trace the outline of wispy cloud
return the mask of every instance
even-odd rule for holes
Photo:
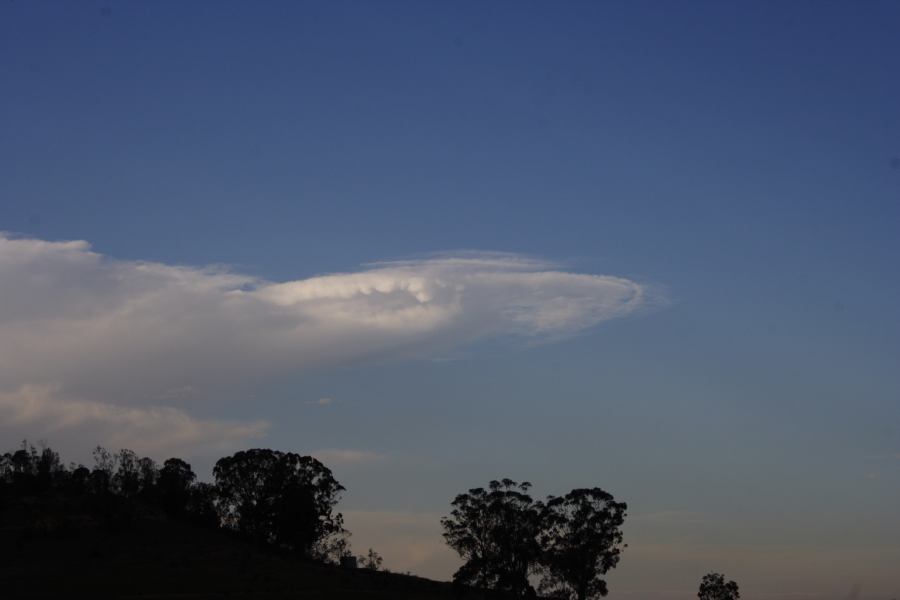
[[[360,465],[384,462],[388,460],[388,456],[380,453],[365,450],[343,449],[322,449],[311,453],[311,455],[328,465]]]
[[[264,421],[239,423],[210,419],[193,418],[183,411],[169,406],[120,406],[94,401],[63,397],[58,386],[40,385],[25,385],[13,392],[0,392],[0,420],[8,426],[17,426],[42,436],[51,435],[61,430],[78,429],[89,431],[114,447],[126,447],[147,453],[204,447],[220,448],[262,436],[270,426]]]
[[[334,399],[329,397],[324,397],[314,400],[309,400],[305,403],[309,405],[320,406],[326,406],[330,405],[334,403]]]
[[[575,334],[610,319],[628,315],[652,303],[653,295],[641,284],[618,277],[567,272],[552,264],[516,255],[468,252],[453,256],[441,255],[418,260],[374,264],[356,272],[324,275],[296,281],[272,282],[220,268],[200,268],[118,260],[93,252],[85,241],[59,242],[13,238],[0,234],[0,389],[11,393],[27,385],[58,384],[53,406],[119,419],[137,427],[142,413],[148,423],[191,418],[184,412],[144,405],[148,398],[162,405],[195,403],[198,389],[208,398],[236,383],[245,384],[281,372],[302,372],[372,359],[441,356],[484,338],[552,339]],[[64,427],[73,420],[46,409],[39,416]],[[233,428],[201,429],[206,439],[218,432],[233,437]],[[321,398],[314,403],[325,407],[331,399]]]

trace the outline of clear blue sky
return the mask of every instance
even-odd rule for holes
[[[653,307],[539,343],[502,339],[386,358],[373,356],[239,379],[210,397],[187,401],[174,391],[163,400],[199,417],[271,423],[260,443],[287,450],[354,449],[334,456],[357,544],[385,548],[387,566],[447,578],[455,568],[432,524],[457,492],[499,476],[531,480],[538,494],[561,493],[575,486],[600,485],[631,505],[630,547],[610,581],[611,595],[659,599],[694,593],[701,574],[716,569],[739,581],[748,600],[800,593],[841,599],[858,583],[862,598],[888,598],[900,594],[900,513],[900,110],[900,2],[816,2],[16,2],[0,5],[0,229],[16,239],[85,240],[110,261],[144,261],[200,267],[216,264],[273,282],[361,270],[363,264],[469,250],[511,253],[553,262],[563,271],[623,277],[654,290]],[[33,429],[0,429],[9,444]]]

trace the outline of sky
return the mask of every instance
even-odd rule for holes
[[[0,441],[8,451],[22,439],[45,440],[70,460],[88,462],[92,446],[128,447],[159,460],[181,455],[207,478],[216,457],[251,446],[318,455],[347,488],[341,505],[355,551],[379,550],[388,568],[447,580],[460,563],[442,539],[439,520],[456,494],[501,477],[531,481],[537,497],[598,485],[629,505],[622,562],[608,577],[611,597],[657,600],[693,596],[703,574],[716,570],[739,583],[743,598],[891,599],[900,593],[900,282],[900,4],[893,2],[103,2],[6,2],[0,7]]]

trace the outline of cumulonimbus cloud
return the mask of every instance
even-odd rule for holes
[[[325,275],[295,281],[273,282],[219,268],[201,268],[114,259],[94,252],[85,241],[56,242],[0,236],[0,388],[9,394],[27,385],[52,385],[54,402],[67,402],[89,414],[102,414],[83,402],[97,402],[105,406],[137,406],[148,412],[147,399],[180,401],[170,390],[198,390],[261,378],[270,373],[306,370],[375,358],[432,355],[483,339],[502,337],[542,340],[575,334],[607,320],[624,316],[648,305],[649,295],[644,285],[618,277],[565,272],[555,265],[515,255],[471,252],[409,261],[372,264],[357,272]],[[131,418],[117,417],[125,429],[139,429],[143,418],[136,412]],[[151,413],[144,414],[146,422],[155,421]],[[259,433],[251,427],[246,435]]]

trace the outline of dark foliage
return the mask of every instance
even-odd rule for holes
[[[24,441],[20,449],[0,455],[0,507],[12,503],[28,507],[38,495],[86,512],[102,522],[109,531],[127,528],[137,517],[156,512],[211,529],[223,527],[253,540],[305,555],[325,557],[333,547],[342,554],[349,553],[341,515],[333,510],[344,488],[333,477],[330,470],[312,457],[263,449],[247,450],[219,460],[214,471],[216,485],[198,482],[190,464],[178,458],[166,459],[161,469],[151,460],[126,449],[113,453],[99,446],[93,452],[95,464],[93,470],[80,465],[62,466],[57,453],[49,448],[38,449]],[[47,515],[36,515],[38,519],[46,519]]]
[[[77,511],[97,519],[108,529],[126,529],[138,515],[164,508],[184,518],[193,517],[193,509],[189,501],[190,491],[176,500],[165,494],[166,489],[160,481],[161,473],[153,461],[126,449],[114,454],[99,446],[93,452],[95,463],[93,470],[81,465],[63,466],[57,453],[46,447],[39,451],[24,441],[19,450],[0,455],[0,505],[39,506],[55,506],[58,513]],[[59,520],[60,516],[35,514],[34,519],[51,521]]]
[[[541,518],[540,544],[541,548],[540,562],[543,573],[540,591],[549,593],[553,596],[583,600],[605,596],[608,592],[605,580],[601,576],[618,564],[623,544],[622,524],[626,515],[627,504],[616,502],[610,494],[599,488],[574,489],[564,497],[549,497],[545,505]]]
[[[352,556],[340,513],[334,511],[343,489],[328,468],[312,457],[264,449],[247,450],[218,460],[214,472],[216,484],[198,482],[189,463],[172,457],[161,466],[126,449],[113,453],[99,446],[93,452],[95,466],[63,465],[56,451],[23,443],[19,449],[0,455],[0,525],[17,532],[11,544],[0,544],[0,556],[19,563],[9,574],[19,572],[39,556],[22,554],[23,544],[50,544],[59,549],[89,543],[86,556],[67,555],[71,558],[103,561],[118,555],[108,544],[113,538],[146,557],[166,555],[149,547],[160,547],[156,530],[175,532],[184,540],[193,535],[211,552],[226,540],[237,545],[248,539],[256,543],[244,546],[269,556],[291,556],[334,563]],[[468,598],[473,585],[481,598],[537,597],[529,577],[543,575],[542,588],[558,598],[590,598],[607,593],[601,576],[618,564],[625,507],[599,488],[575,490],[563,497],[536,503],[528,493],[531,484],[505,480],[490,482],[487,488],[474,488],[454,499],[452,514],[442,520],[447,541],[466,561],[455,575],[455,593]],[[372,550],[358,561],[366,572],[381,571],[382,558]],[[722,584],[735,595],[715,595],[713,586],[700,600],[737,600],[736,583]],[[168,558],[166,564],[186,566],[189,554],[178,548],[178,558]],[[34,584],[17,580],[18,589]],[[239,569],[249,564],[242,557]]]
[[[450,516],[443,518],[444,536],[450,546],[466,561],[454,575],[454,581],[468,585],[507,592],[519,596],[535,596],[535,591],[528,579],[529,572],[539,556],[538,542],[540,507],[528,494],[529,482],[519,484],[509,478],[501,481],[491,481],[487,489],[475,488],[457,496],[452,503],[453,509]]]
[[[0,480],[3,484],[2,491],[7,494],[23,494],[36,493],[49,489],[65,470],[60,462],[58,454],[51,449],[44,447],[39,451],[33,446],[24,441],[18,450],[0,456]]]
[[[178,458],[170,458],[164,462],[163,467],[160,471],[157,484],[159,501],[168,514],[175,516],[184,516],[188,509],[190,502],[192,490],[196,477],[189,464]]]
[[[344,489],[333,477],[331,471],[315,458],[265,449],[251,449],[218,460],[214,469],[217,491],[217,508],[223,525],[256,541],[272,544],[309,555],[320,540],[344,532],[341,513],[332,512]]]
[[[617,565],[624,544],[621,529],[625,516],[626,504],[615,502],[611,495],[599,488],[577,489],[562,497],[549,497],[545,503],[535,501],[527,494],[530,484],[505,479],[491,482],[487,489],[475,488],[454,498],[451,515],[442,519],[445,540],[466,561],[454,576],[454,582],[524,596],[534,596],[535,592],[529,581],[529,575],[541,575],[541,592],[556,598],[584,600],[607,595],[607,586],[602,576]]]
[[[373,549],[369,547],[368,554],[357,557],[358,564],[363,568],[375,571],[382,570],[383,559],[380,554]]]
[[[709,573],[702,578],[697,597],[701,600],[737,600],[741,597],[738,588],[738,584],[734,581],[725,581],[724,575],[717,573]]]

